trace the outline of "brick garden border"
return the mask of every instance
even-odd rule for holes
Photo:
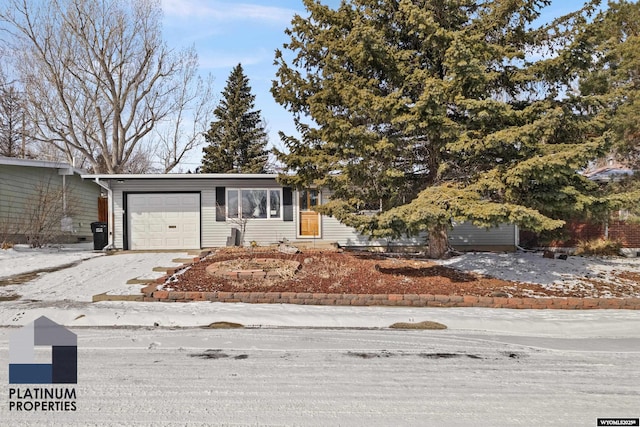
[[[93,297],[93,301],[183,302],[208,301],[212,302],[266,304],[286,304],[340,306],[386,306],[435,307],[469,307],[523,309],[623,309],[636,310],[640,309],[640,298],[586,298],[564,297],[519,298],[418,294],[347,294],[325,293],[267,292],[186,292],[157,290],[157,286],[166,282],[169,277],[191,264],[188,263],[178,267],[167,269],[167,274],[143,288],[141,295],[111,295],[101,294]],[[199,261],[207,255],[203,254],[193,259],[194,263]]]
[[[147,290],[140,300],[150,302],[187,302],[202,301],[236,303],[288,304],[344,306],[401,306],[424,307],[470,307],[528,309],[640,309],[640,298],[554,298],[517,298],[414,294],[344,294],[322,293],[268,292],[189,292],[161,291],[155,290],[156,285],[153,285],[153,290]]]

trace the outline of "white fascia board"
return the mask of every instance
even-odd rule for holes
[[[181,174],[96,174],[85,174],[81,175],[83,179],[117,180],[140,179],[140,180],[167,179],[274,179],[278,177],[278,174],[186,174]]]
[[[0,165],[44,168],[59,169],[59,175],[69,175],[74,174],[82,175],[85,171],[74,168],[69,163],[29,159],[16,158],[0,157]]]

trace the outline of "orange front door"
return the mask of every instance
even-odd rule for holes
[[[312,190],[304,190],[300,191],[299,204],[299,231],[300,237],[320,237],[320,215],[312,209],[319,204],[319,191],[314,189]]]

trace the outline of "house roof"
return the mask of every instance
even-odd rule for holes
[[[274,179],[278,177],[278,174],[236,174],[228,173],[224,174],[212,173],[198,173],[190,174],[182,173],[180,174],[83,174],[81,178],[90,179],[113,180],[140,179],[148,180],[161,179]]]
[[[33,159],[27,159],[8,157],[4,157],[0,156],[0,165],[43,168],[62,169],[69,170],[76,174],[80,175],[86,172],[79,169],[73,168],[70,164],[63,162],[58,162],[41,160]]]
[[[619,166],[608,166],[596,169],[585,174],[590,180],[599,182],[603,182],[618,181],[625,176],[634,174],[634,171],[631,169],[623,166]]]

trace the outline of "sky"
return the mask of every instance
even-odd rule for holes
[[[275,102],[269,91],[277,69],[273,64],[275,51],[289,40],[284,31],[289,27],[293,14],[306,15],[302,0],[237,1],[229,0],[160,0],[164,13],[163,32],[168,45],[175,48],[194,46],[199,56],[201,74],[214,76],[214,93],[219,97],[233,66],[241,62],[255,98],[255,106],[261,113],[266,122],[271,146],[284,148],[278,136],[279,131],[292,135],[296,134],[292,115]],[[544,10],[540,20],[547,21],[579,8],[585,3],[581,0],[552,0],[552,4]],[[193,169],[199,165],[202,151],[196,149],[182,165],[183,170]],[[322,0],[322,3],[335,8],[340,4],[340,0]]]

